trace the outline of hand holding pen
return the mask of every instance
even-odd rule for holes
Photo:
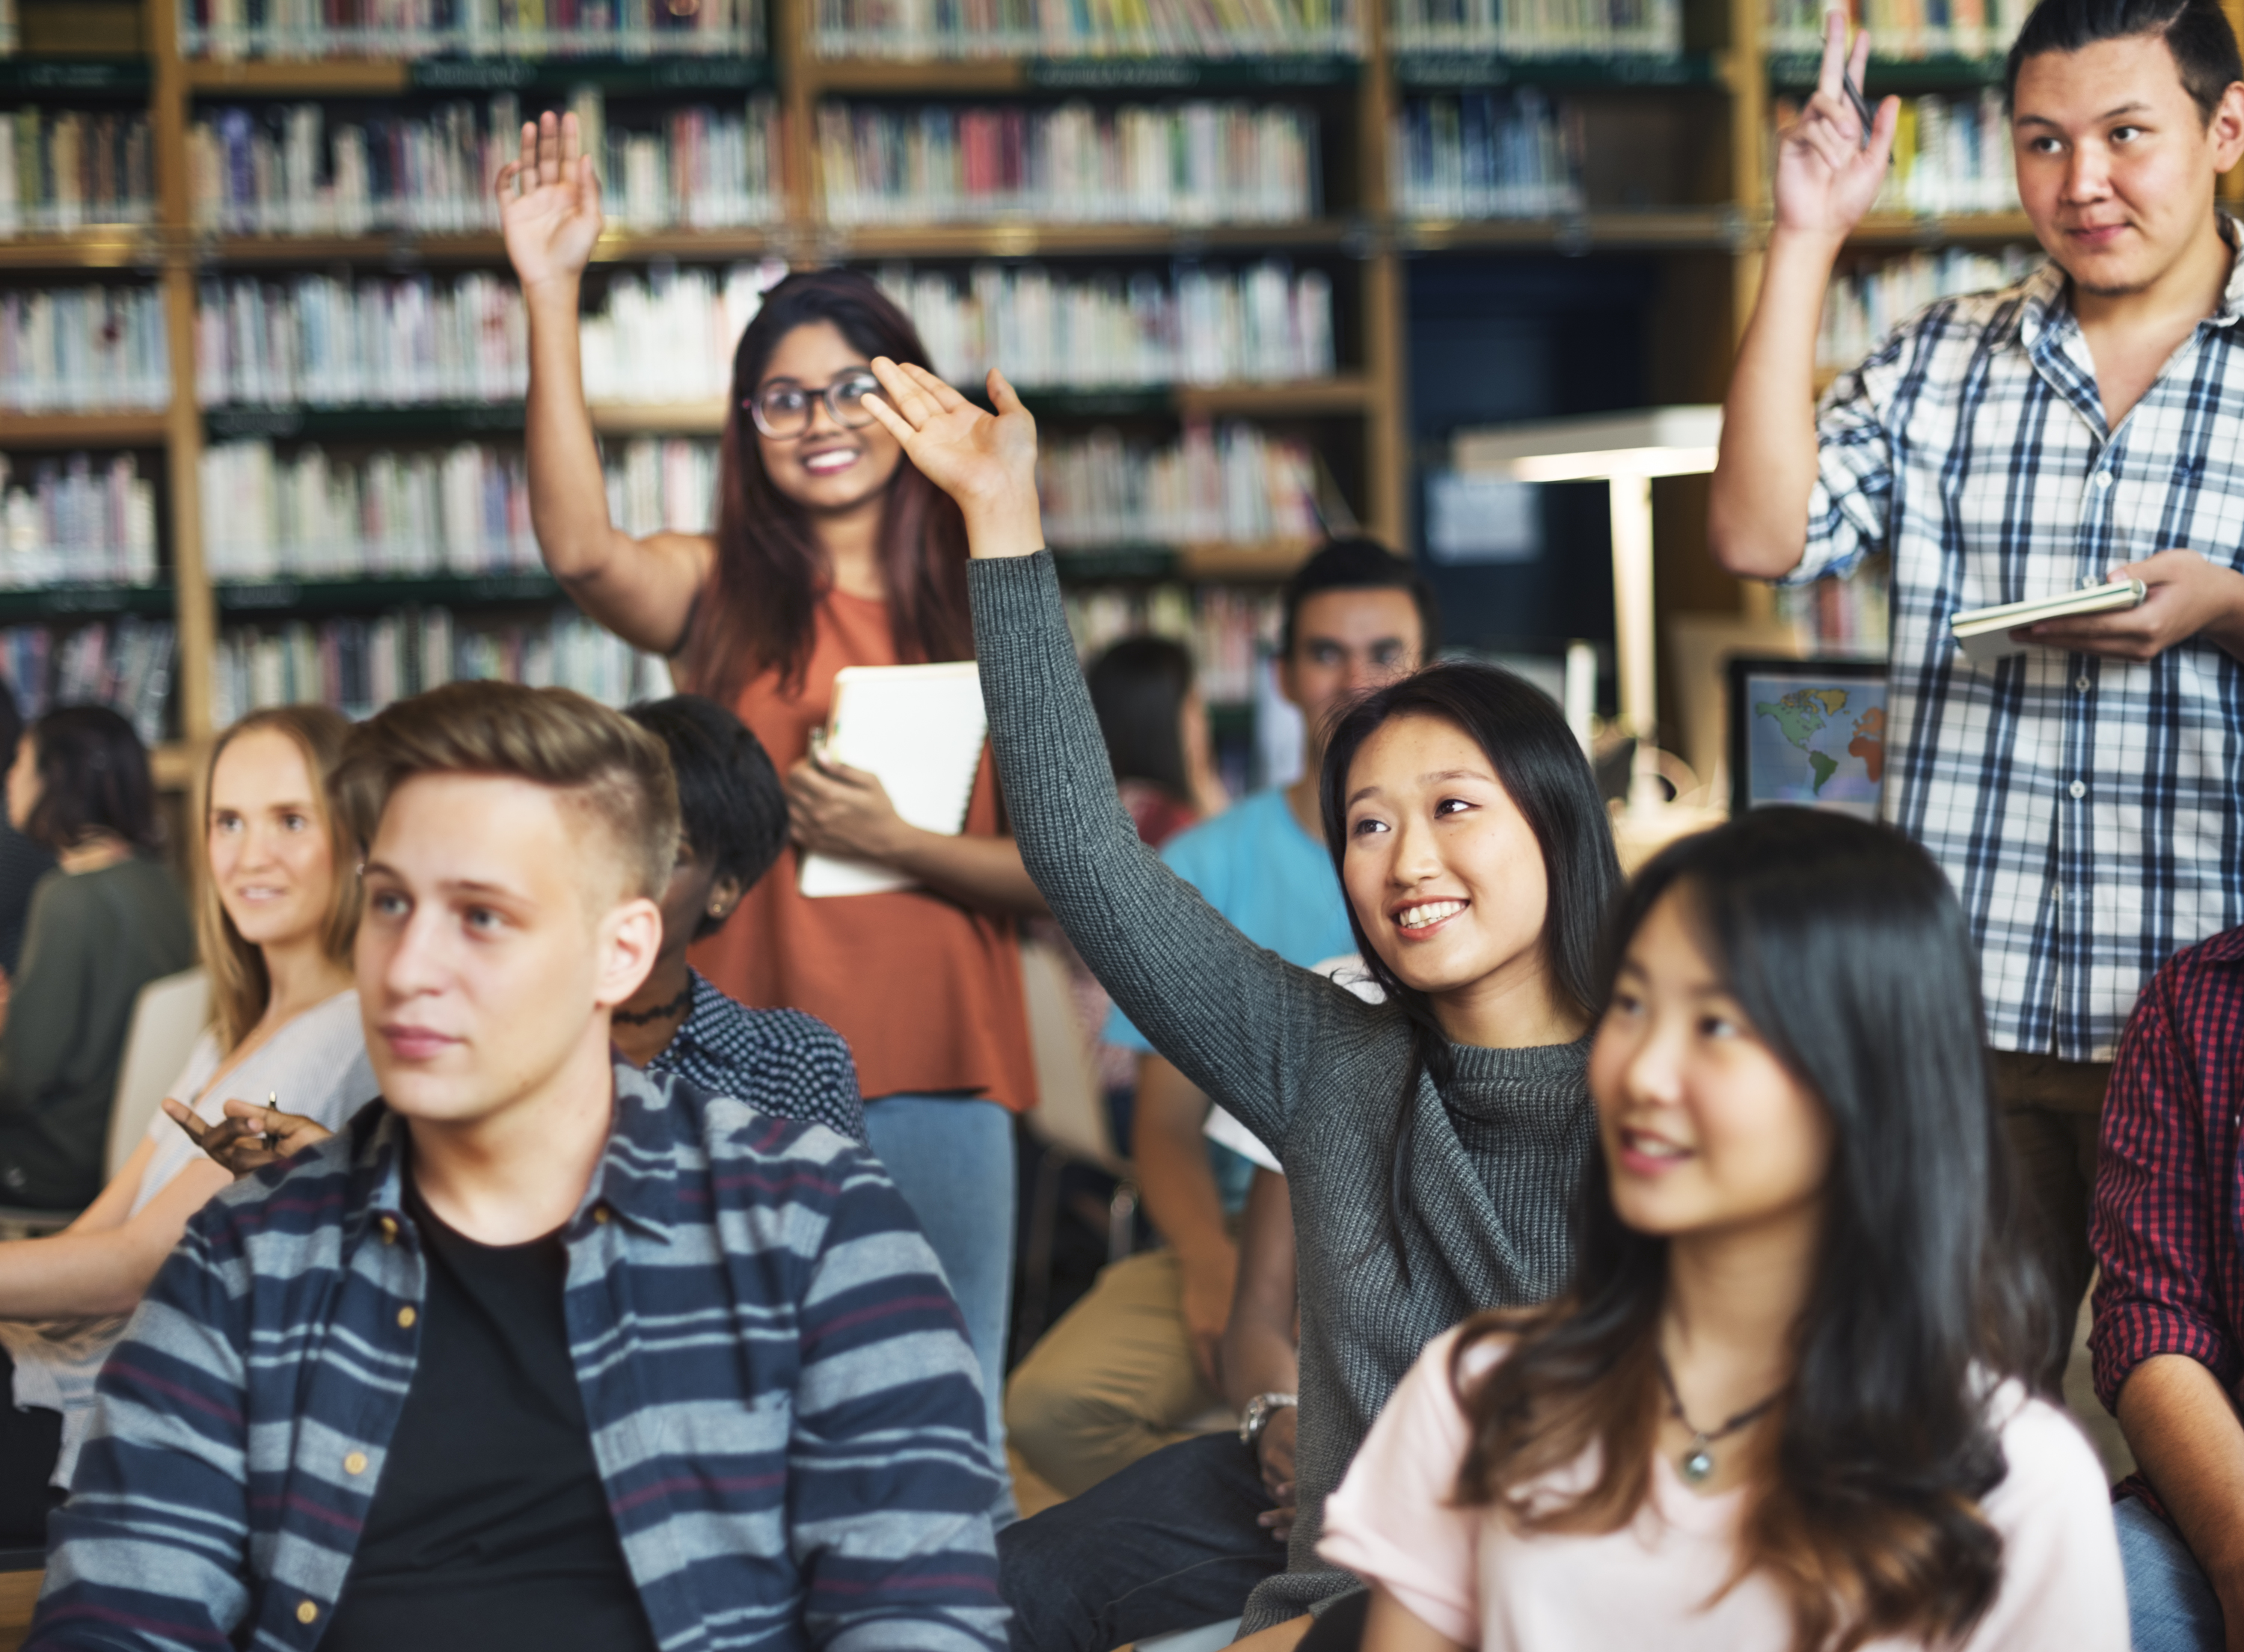
[[[1859,91],[1869,58],[1870,39],[1867,32],[1857,32],[1849,49],[1845,14],[1828,13],[1816,89],[1795,119],[1779,132],[1775,171],[1775,223],[1778,233],[1808,234],[1843,241],[1873,206],[1886,175],[1899,114],[1898,98],[1884,98],[1874,111]]]
[[[264,1107],[235,1099],[224,1103],[220,1123],[206,1125],[188,1106],[168,1097],[162,1102],[163,1109],[209,1156],[240,1177],[301,1152],[329,1137],[334,1133],[311,1119],[282,1112],[277,1108],[277,1091]]]

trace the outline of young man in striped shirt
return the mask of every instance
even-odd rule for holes
[[[2171,953],[2244,919],[2244,279],[2235,226],[2215,211],[2215,181],[2244,154],[2244,71],[2218,0],[2041,0],[2012,47],[2006,76],[2019,199],[2051,262],[2014,287],[1941,301],[1904,324],[1810,411],[1820,313],[1835,261],[1884,181],[1898,111],[1887,98],[1866,134],[1842,78],[1860,84],[1870,44],[1858,36],[1849,68],[1842,17],[1831,20],[1817,91],[1779,142],[1773,228],[1761,293],[1732,379],[1709,516],[1715,555],[1733,574],[1796,582],[1849,571],[1871,551],[1892,557],[1892,647],[1883,813],[1949,871],[1977,935],[1998,1089],[2037,1203],[2061,1363],[2091,1266],[2085,1231],[2099,1109],[2118,1036],[2145,981]],[[1974,664],[1950,641],[1948,620],[1960,610],[2050,596],[2125,574],[2144,581],[2149,597],[2131,612],[2031,628],[2023,654]]]
[[[931,1251],[876,1160],[821,1126],[790,1123],[612,1056],[609,1019],[652,965],[678,826],[677,796],[662,744],[626,719],[571,694],[487,683],[454,685],[396,705],[354,733],[341,786],[371,822],[356,971],[368,1047],[384,1095],[335,1138],[224,1192],[193,1222],[103,1376],[96,1421],[69,1503],[52,1518],[51,1561],[30,1646],[142,1651],[226,1642],[339,1652],[461,1652],[519,1644],[553,1652],[765,1647],[997,1649],[1005,1639],[987,1511],[995,1495],[976,1365]]]

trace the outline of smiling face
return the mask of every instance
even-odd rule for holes
[[[1548,993],[1546,868],[1536,834],[1502,784],[1486,752],[1453,722],[1425,714],[1395,717],[1375,731],[1357,751],[1348,776],[1342,883],[1350,905],[1378,955],[1405,985],[1431,995]]]
[[[551,1092],[565,1071],[605,1069],[609,1009],[630,998],[653,964],[661,924],[654,902],[622,893],[629,880],[621,852],[585,809],[554,789],[512,777],[434,772],[404,781],[385,804],[366,863],[366,906],[356,943],[356,972],[370,1057],[389,1104],[414,1121],[471,1125]]]
[[[1639,1232],[1671,1238],[1737,1231],[1811,1218],[1820,1209],[1833,1155],[1834,1131],[1827,1109],[1758,1037],[1694,934],[1685,893],[1673,889],[1655,903],[1628,943],[1611,1002],[1599,1023],[1588,1068],[1612,1197],[1620,1219]]]
[[[876,421],[852,429],[839,426],[820,396],[810,397],[808,427],[800,436],[768,437],[742,416],[774,487],[783,496],[816,514],[838,514],[862,507],[882,495],[903,459],[901,445]],[[799,325],[782,335],[765,365],[756,392],[782,384],[815,392],[854,374],[869,373],[869,361],[831,322]]]
[[[253,946],[284,947],[321,936],[330,919],[339,873],[319,792],[301,747],[284,732],[270,728],[252,730],[226,743],[213,768],[207,817],[207,849],[211,875],[221,905],[239,934]]]
[[[2082,289],[2099,295],[2119,295],[2148,290],[2214,229],[2214,187],[2218,176],[2244,155],[2244,89],[2231,85],[2209,124],[2183,84],[2173,51],[2154,34],[2097,42],[2076,52],[2038,52],[2021,64],[2013,100],[2012,132],[2019,196],[2041,244]]]

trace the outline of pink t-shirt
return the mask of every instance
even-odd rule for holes
[[[1729,1575],[1744,1491],[1703,1496],[1686,1488],[1664,1453],[1656,1460],[1649,1503],[1629,1527],[1604,1535],[1520,1535],[1486,1510],[1453,1507],[1455,1481],[1468,1441],[1468,1425],[1449,1377],[1456,1330],[1430,1343],[1390,1399],[1325,1509],[1321,1556],[1386,1588],[1425,1623],[1454,1642],[1489,1652],[1623,1652],[1655,1645],[1666,1652],[1789,1652],[1793,1622],[1773,1583],[1749,1576],[1709,1608],[1707,1600]],[[1994,1401],[2008,1413],[2000,1434],[2010,1472],[1985,1500],[1984,1511],[2004,1541],[1999,1596],[1965,1645],[1969,1652],[2065,1647],[2072,1652],[2127,1652],[2129,1631],[2119,1556],[2103,1471],[2089,1445],[2068,1416],[2009,1385]],[[1549,1480],[1554,1494],[1585,1486],[1593,1454]],[[1482,1342],[1466,1363],[1469,1381],[1502,1358],[1501,1345]],[[1882,1652],[1903,1644],[1886,1639],[1872,1644]]]

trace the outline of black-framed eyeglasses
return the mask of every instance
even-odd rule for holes
[[[742,403],[758,429],[767,437],[781,441],[802,435],[811,425],[813,403],[822,401],[835,423],[845,428],[859,428],[873,423],[874,416],[864,405],[864,397],[879,391],[878,382],[871,374],[862,370],[848,374],[817,389],[781,381],[767,386]]]

